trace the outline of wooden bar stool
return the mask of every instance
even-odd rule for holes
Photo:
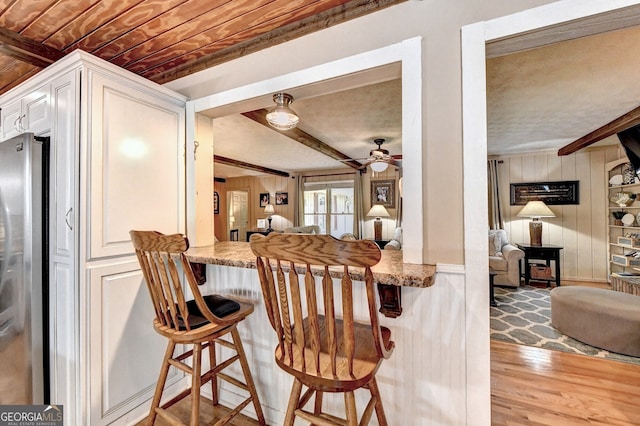
[[[380,326],[378,317],[377,292],[370,267],[380,262],[381,254],[377,244],[368,240],[344,241],[325,235],[271,233],[267,237],[256,235],[251,237],[251,248],[257,259],[257,267],[269,320],[279,340],[274,353],[277,366],[295,377],[288,405],[284,425],[291,426],[297,416],[316,425],[367,425],[375,410],[379,425],[388,425],[375,376],[382,360],[389,357],[394,347],[389,329]],[[368,303],[368,319],[365,323],[355,322],[353,304],[353,283],[349,273],[354,268],[364,273],[364,282]],[[322,412],[323,392],[344,392],[346,420]],[[371,397],[358,424],[354,390],[368,387]],[[335,302],[333,283],[329,268],[337,266],[342,268],[331,268],[331,272],[341,274],[340,304]],[[313,412],[303,408],[315,394]],[[302,394],[303,384],[308,389]],[[298,273],[303,274],[303,280],[299,279]]]
[[[147,423],[153,426],[157,414],[174,424],[183,424],[165,408],[192,394],[190,425],[199,425],[200,387],[211,380],[213,404],[218,405],[218,395],[217,378],[222,379],[248,392],[249,396],[215,425],[225,424],[238,414],[249,402],[253,404],[259,423],[266,424],[256,390],[236,325],[253,312],[253,305],[216,295],[202,296],[197,285],[192,269],[184,254],[189,246],[187,238],[180,234],[166,235],[152,231],[129,231],[155,309],[156,317],[153,323],[155,330],[169,340]],[[159,405],[170,365],[192,375],[192,386],[161,407]],[[237,355],[216,364],[215,343],[235,350]],[[240,361],[245,383],[221,371],[236,361]],[[194,299],[186,302],[179,267],[181,267]],[[210,369],[202,374],[202,353],[205,348],[209,349]],[[192,345],[192,349],[174,357],[176,344]],[[192,357],[191,366],[183,361]],[[222,339],[226,335],[231,335],[231,341]]]

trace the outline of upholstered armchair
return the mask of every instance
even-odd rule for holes
[[[489,265],[497,274],[494,278],[494,284],[515,287],[520,286],[520,276],[519,265],[520,261],[524,256],[524,252],[515,246],[509,243],[508,237],[505,230],[489,230]]]
[[[284,233],[292,233],[313,234],[320,234],[320,226],[316,225],[309,225],[305,226],[291,227],[284,230]]]

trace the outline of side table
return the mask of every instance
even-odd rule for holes
[[[384,249],[384,248],[389,241],[390,240],[374,240],[376,239],[372,240],[376,243],[381,250]]]
[[[523,264],[524,270],[522,276],[524,276],[525,281],[525,285],[528,285],[531,278],[529,263],[530,260],[544,260],[550,268],[550,262],[554,260],[555,268],[555,276],[548,279],[535,278],[537,280],[546,281],[548,287],[553,280],[558,288],[561,284],[560,269],[560,251],[564,247],[552,245],[533,245],[521,243],[517,243],[517,247],[523,251],[525,255],[523,259],[524,265]]]
[[[274,232],[272,230],[262,229],[256,229],[252,230],[246,231],[246,241],[249,242],[252,234],[259,234],[267,236],[270,232]]]

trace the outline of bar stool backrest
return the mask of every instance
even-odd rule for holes
[[[354,367],[359,359],[365,358],[374,364],[383,358],[388,358],[394,343],[384,339],[378,319],[377,293],[371,268],[379,262],[381,255],[379,248],[373,241],[365,240],[345,241],[326,235],[272,233],[267,236],[255,235],[251,237],[251,248],[257,259],[257,268],[269,320],[278,338],[278,348],[279,364],[288,370],[317,378],[345,380],[355,379]],[[363,323],[354,318],[353,281],[350,273],[358,273],[358,281],[364,281],[369,314]],[[339,294],[334,294],[333,277],[340,279]]]

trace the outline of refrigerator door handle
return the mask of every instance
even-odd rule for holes
[[[65,222],[69,229],[69,230],[73,230],[73,228],[69,221],[69,218],[73,210],[73,207],[70,207],[66,213],[65,216]]]
[[[4,247],[2,247],[2,253],[3,259],[0,266],[0,294],[5,286],[5,276],[7,272],[12,255],[11,251],[13,247],[12,242],[12,238],[13,230],[10,221],[9,222],[10,217],[7,204],[6,205],[2,196],[2,192],[0,190],[0,220],[3,227],[3,237],[0,242],[4,242]]]

